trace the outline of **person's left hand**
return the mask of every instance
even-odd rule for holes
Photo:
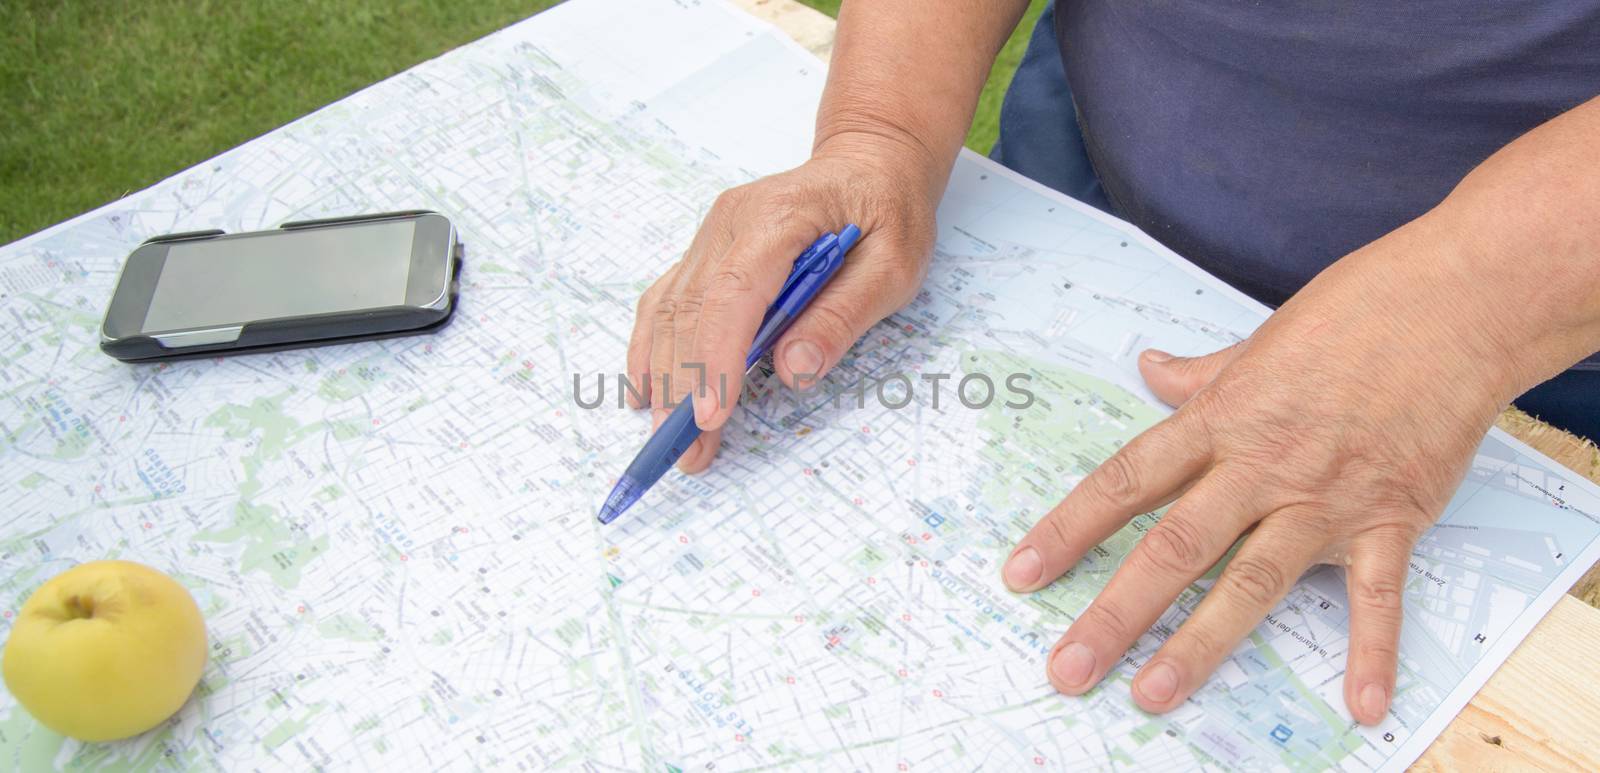
[[[1151,389],[1178,411],[1133,440],[1083,480],[1019,542],[1001,572],[1012,591],[1035,591],[1054,581],[1133,516],[1176,502],[1144,536],[1097,598],[1069,628],[1047,661],[1050,681],[1062,692],[1079,695],[1097,684],[1183,591],[1216,564],[1241,536],[1244,542],[1197,609],[1135,676],[1131,692],[1142,709],[1160,713],[1182,704],[1315,562],[1347,567],[1351,626],[1344,696],[1352,715],[1364,724],[1381,722],[1393,696],[1404,587],[1412,545],[1444,508],[1488,427],[1524,377],[1488,365],[1508,362],[1500,343],[1479,332],[1496,329],[1494,306],[1470,276],[1458,276],[1421,220],[1334,264],[1240,344],[1201,358],[1177,358],[1146,351],[1139,366]]]

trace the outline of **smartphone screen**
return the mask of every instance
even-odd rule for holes
[[[356,340],[426,332],[442,327],[454,313],[461,247],[450,219],[436,212],[417,210],[289,224],[281,228],[243,233],[195,232],[149,240],[130,252],[101,326],[101,349],[120,360],[137,361]]]
[[[141,327],[147,333],[187,329],[247,321],[294,317],[400,305],[405,304],[416,220],[402,220],[347,227],[269,233],[258,237],[178,243],[169,247]]]

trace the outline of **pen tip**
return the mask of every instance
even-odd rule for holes
[[[620,479],[602,505],[597,518],[601,524],[609,524],[632,506],[643,492],[636,482],[631,479],[625,477]]]

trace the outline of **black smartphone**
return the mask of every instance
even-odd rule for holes
[[[234,234],[217,231],[176,234],[149,239],[128,256],[102,326],[101,350],[126,362],[266,350],[427,332],[449,321],[456,305],[462,248],[451,221],[436,212],[413,211],[287,223],[277,229]]]

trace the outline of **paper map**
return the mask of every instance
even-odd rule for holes
[[[1145,515],[1055,586],[1025,598],[1005,591],[997,566],[1027,527],[1118,446],[1165,414],[1140,383],[1132,359],[1145,346],[1201,354],[1248,335],[1266,310],[1205,276],[1136,230],[964,154],[942,205],[934,266],[920,297],[865,338],[820,392],[797,401],[765,380],[735,417],[713,471],[697,479],[671,474],[616,526],[599,527],[593,513],[648,431],[648,418],[614,405],[636,296],[680,254],[718,191],[804,160],[824,69],[780,32],[716,1],[576,0],[392,78],[150,188],[0,250],[0,634],[39,583],[79,562],[117,556],[172,573],[205,612],[211,656],[196,695],[170,723],[126,742],[88,746],[47,732],[0,691],[0,769],[443,769],[742,770],[784,765],[833,770],[1052,769],[1398,769],[1414,759],[1600,550],[1598,490],[1496,430],[1484,441],[1460,490],[1413,556],[1397,697],[1382,727],[1356,728],[1341,703],[1347,609],[1340,571],[1314,570],[1184,707],[1165,716],[1144,715],[1128,698],[1129,663],[1085,698],[1059,697],[1045,681],[1044,655],[1151,521]],[[123,365],[97,351],[98,326],[124,256],[149,235],[199,229],[254,230],[292,219],[415,208],[437,209],[456,221],[468,248],[459,314],[439,335],[165,365]],[[970,409],[953,390],[964,375],[1019,373],[1037,400],[1018,410],[1000,377],[990,404]],[[1127,657],[1141,664],[1211,583],[1203,579]],[[609,380],[601,407],[580,406],[594,397],[597,374]],[[953,373],[933,404],[930,372]]]

